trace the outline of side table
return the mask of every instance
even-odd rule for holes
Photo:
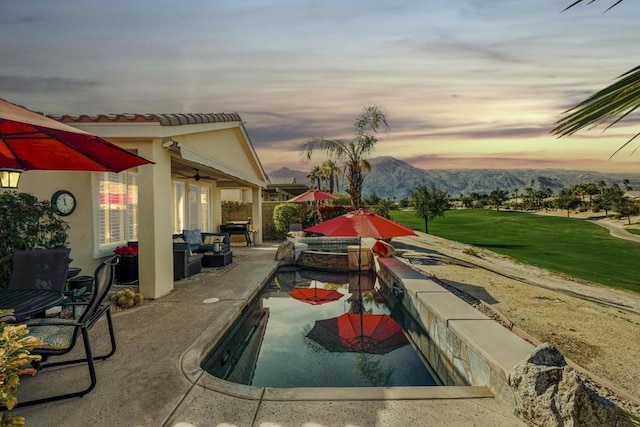
[[[203,253],[202,266],[209,268],[214,267],[219,267],[226,266],[232,263],[232,259],[233,255],[231,251],[227,251],[225,252],[218,253],[210,252]]]

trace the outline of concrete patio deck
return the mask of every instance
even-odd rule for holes
[[[519,419],[498,403],[484,387],[280,389],[254,388],[214,380],[197,365],[205,349],[246,304],[276,268],[274,257],[277,245],[266,243],[257,247],[233,246],[235,266],[221,275],[204,273],[176,282],[174,291],[162,298],[113,315],[119,349],[110,359],[96,363],[98,383],[95,389],[83,398],[71,399],[14,410],[12,414],[24,416],[29,427],[47,426],[234,426],[524,426]],[[22,378],[17,398],[25,400],[88,383],[86,366],[73,366],[43,371],[34,377]],[[101,321],[92,331],[92,343],[96,355],[109,346],[106,322]]]

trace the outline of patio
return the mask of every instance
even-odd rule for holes
[[[239,426],[286,425],[297,426],[307,423],[324,426],[423,425],[427,422],[432,425],[522,425],[519,420],[501,406],[482,388],[477,388],[475,398],[450,386],[424,390],[422,398],[408,397],[406,390],[385,388],[369,389],[355,397],[352,389],[332,389],[331,393],[310,389],[255,389],[255,397],[250,399],[234,385],[228,383],[228,390],[221,392],[219,387],[209,387],[212,381],[205,379],[192,361],[197,359],[209,340],[212,328],[222,330],[260,287],[278,265],[274,258],[277,244],[264,244],[256,247],[234,246],[233,250],[239,261],[237,266],[221,274],[199,274],[175,283],[175,289],[166,297],[113,315],[119,349],[111,359],[96,363],[98,382],[96,389],[84,397],[15,410],[13,414],[24,416],[29,426],[67,425],[194,426],[235,425]],[[75,382],[86,381],[86,367],[76,366],[43,372],[32,378],[23,378],[17,397],[49,392],[54,388],[72,386]],[[99,352],[108,341],[106,324],[98,324],[93,331],[95,351]],[[218,298],[217,302],[204,303],[209,298]]]

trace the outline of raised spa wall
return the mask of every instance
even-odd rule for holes
[[[362,238],[359,245],[358,238],[322,237],[289,237],[288,240],[294,243],[294,259],[295,264],[301,267],[322,270],[345,272],[358,269],[358,247],[361,252],[360,259],[361,270],[370,270],[374,266],[372,253],[370,248],[377,240],[369,238]]]
[[[482,313],[441,286],[394,257],[386,258],[376,257],[375,264],[381,285],[391,289],[399,287],[404,288],[404,295],[401,300],[402,304],[428,336],[408,328],[409,333],[415,342],[417,347],[446,385],[468,385],[489,387],[498,400],[517,412],[515,399],[508,382],[508,376],[518,362],[524,360],[535,347]]]

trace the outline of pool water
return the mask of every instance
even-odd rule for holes
[[[414,349],[401,328],[405,314],[400,308],[391,312],[375,290],[375,277],[368,275],[330,273],[305,270],[295,270],[278,273],[254,305],[205,359],[202,365],[207,372],[220,378],[242,384],[265,387],[365,387],[388,386],[427,386],[440,384],[436,376]],[[342,296],[337,300],[315,305],[295,299],[288,293],[295,288],[318,288],[336,291]],[[351,336],[345,336],[344,322],[353,322]],[[368,322],[375,320],[376,325],[369,328]],[[321,293],[311,289],[312,294]]]

